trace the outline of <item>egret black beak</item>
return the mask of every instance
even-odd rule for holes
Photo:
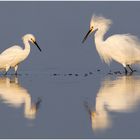
[[[82,42],[83,44],[85,42],[89,34],[92,32],[93,28],[91,28],[88,32],[84,38]]]
[[[35,40],[34,43],[41,52],[41,49]]]

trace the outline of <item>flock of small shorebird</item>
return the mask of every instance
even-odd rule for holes
[[[102,16],[99,16],[93,15],[91,19],[90,26],[90,28],[83,40],[82,43],[84,43],[88,36],[93,32],[95,32],[94,36],[96,49],[101,58],[104,62],[108,64],[113,60],[123,65],[125,72],[125,74],[129,73],[133,73],[135,70],[132,69],[132,64],[135,64],[140,63],[140,41],[136,36],[129,34],[116,34],[109,37],[105,40],[104,41],[104,36],[105,34],[108,30],[112,22],[111,20],[106,18]],[[0,54],[0,70],[5,72],[5,76],[10,68],[14,68],[15,72],[16,76],[17,75],[17,71],[19,64],[27,58],[30,52],[30,42],[36,45],[41,52],[41,49],[37,43],[35,37],[31,34],[27,34],[22,37],[25,47],[24,49],[19,46],[13,46],[7,49]]]

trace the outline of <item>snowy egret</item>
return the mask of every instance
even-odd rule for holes
[[[140,63],[140,41],[136,36],[129,34],[119,34],[113,35],[104,40],[104,36],[105,34],[108,30],[112,22],[111,20],[101,16],[97,16],[93,15],[91,19],[90,25],[90,29],[84,38],[82,42],[84,43],[90,33],[91,34],[94,30],[95,32],[95,42],[96,48],[102,60],[109,64],[112,61],[110,60],[114,60],[123,65],[123,66],[125,70],[125,75],[128,72],[127,67],[130,69],[131,73],[135,71],[131,68],[132,63],[133,64]]]
[[[25,35],[24,35],[22,39],[23,39],[23,44],[24,42],[25,47],[24,49],[19,46],[16,45],[9,48],[4,51],[0,54],[0,68],[1,70],[5,70],[7,72],[4,74],[8,74],[7,73],[10,68],[14,68],[15,72],[16,75],[17,73],[18,65],[27,58],[30,52],[30,46],[29,42],[30,42],[36,45],[41,52],[41,50],[39,46],[36,42],[36,41],[35,37],[31,34],[27,34]]]

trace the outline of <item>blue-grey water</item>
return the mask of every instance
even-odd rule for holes
[[[0,2],[0,52],[13,45],[18,44],[24,46],[21,39],[24,34],[31,33],[35,35],[36,39],[42,50],[40,53],[35,46],[31,44],[31,52],[27,60],[21,64],[18,70],[18,76],[12,75],[14,70],[10,70],[7,76],[0,75],[0,138],[140,138],[140,71],[138,66],[132,66],[138,71],[131,75],[125,76],[121,65],[113,61],[109,67],[101,61],[97,53],[92,34],[83,45],[82,40],[89,27],[90,21],[92,14],[102,15],[111,19],[113,23],[105,38],[116,33],[130,33],[140,37],[140,32],[139,28],[140,22],[140,2]]]

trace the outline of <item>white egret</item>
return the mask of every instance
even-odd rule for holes
[[[4,74],[8,74],[7,73],[10,68],[14,68],[15,72],[16,75],[17,73],[18,65],[27,58],[30,52],[30,46],[29,42],[30,42],[36,45],[40,51],[41,51],[41,50],[37,43],[36,44],[36,40],[35,37],[31,34],[27,34],[22,37],[24,45],[25,45],[25,48],[24,49],[19,46],[16,45],[9,48],[4,51],[0,54],[0,68],[1,70],[5,70],[7,72]]]
[[[109,64],[111,60],[114,60],[123,65],[126,75],[127,73],[127,67],[129,68],[131,72],[135,72],[134,71],[131,67],[132,64],[140,63],[140,41],[136,36],[129,34],[119,34],[113,35],[104,40],[104,36],[105,34],[108,30],[112,22],[110,19],[107,19],[101,16],[97,16],[93,15],[93,16],[91,19],[90,25],[90,29],[84,38],[82,42],[84,43],[88,36],[88,35],[94,31],[95,31],[95,42],[96,48],[102,60]]]

